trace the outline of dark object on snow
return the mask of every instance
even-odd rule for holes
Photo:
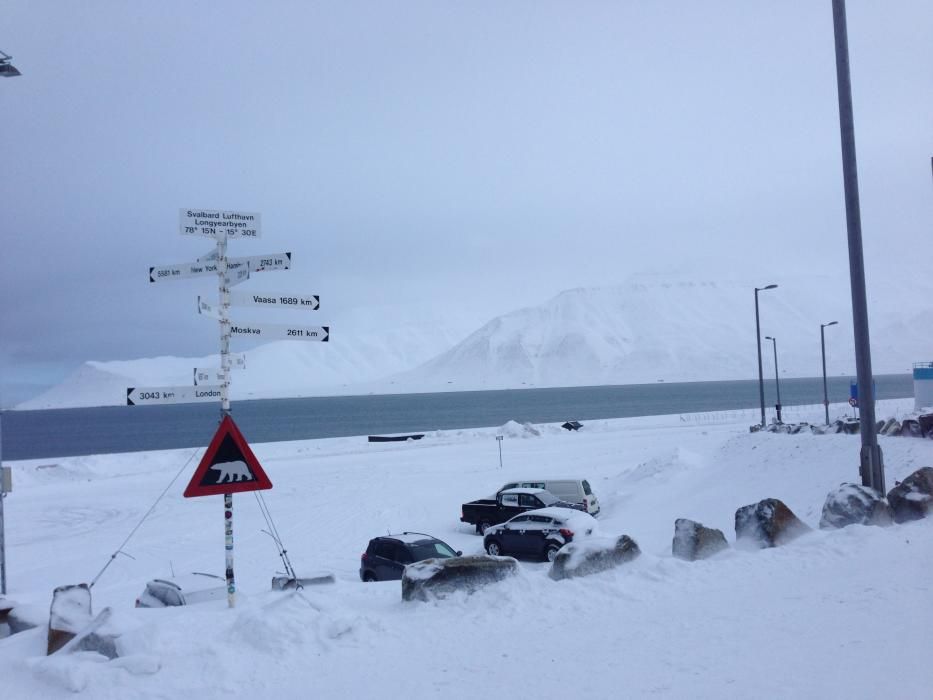
[[[579,422],[574,420],[572,421],[568,421],[563,423],[561,427],[569,431],[575,431],[579,430],[583,425]]]
[[[911,474],[889,491],[887,499],[892,509],[895,522],[900,523],[925,518],[933,511],[933,467],[924,467]]]
[[[104,608],[96,617],[92,616],[90,587],[86,584],[60,586],[53,591],[48,631],[47,656],[61,650],[70,651],[93,651],[112,659],[117,657],[114,635],[99,634],[98,630],[109,620],[111,613],[110,608]]]
[[[423,438],[425,434],[410,434],[408,435],[384,436],[372,435],[368,436],[368,442],[403,442],[409,440],[419,440]]]
[[[871,488],[859,484],[843,483],[828,494],[822,510],[820,528],[840,528],[853,524],[886,526],[892,524],[893,516],[890,506],[878,492]]]
[[[901,423],[895,418],[890,418],[885,423],[883,427],[879,432],[886,436],[898,436],[901,432]]]
[[[933,414],[925,414],[918,417],[918,421],[922,437],[926,437],[933,438]]]
[[[280,591],[293,590],[309,586],[335,583],[335,576],[331,573],[324,573],[308,577],[301,577],[295,578],[287,576],[275,576],[272,578],[271,589]]]
[[[14,606],[13,602],[8,600],[4,598],[0,598],[0,624],[6,623],[9,615],[12,610],[13,610]]]
[[[902,422],[900,435],[908,437],[922,437],[921,427],[917,419],[911,418],[907,418]]]
[[[780,546],[808,532],[811,528],[804,523],[779,499],[765,499],[756,504],[752,504],[738,509],[735,514],[736,542],[755,546],[761,548]]]
[[[858,434],[860,431],[860,421],[854,419],[850,420],[847,420],[842,423],[842,432],[849,434]]]
[[[680,518],[675,521],[675,531],[672,546],[672,552],[673,556],[689,561],[706,558],[730,547],[723,533],[718,529],[706,527],[700,523],[688,519]]]
[[[641,552],[636,542],[626,534],[615,539],[595,540],[594,539],[584,540],[578,543],[572,542],[562,547],[558,552],[549,571],[549,577],[554,580],[558,580],[595,574],[621,565],[638,557]]]
[[[476,555],[439,559],[429,559],[414,563],[407,566],[402,577],[402,599],[408,601],[414,600],[427,601],[431,598],[443,598],[452,591],[463,590],[472,593],[486,585],[503,580],[515,574],[518,570],[518,561],[510,557],[496,557],[484,555]]]

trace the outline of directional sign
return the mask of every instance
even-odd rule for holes
[[[228,238],[258,238],[261,234],[261,218],[260,213],[195,209],[180,209],[180,230],[181,235],[191,235],[215,238],[225,231]]]
[[[230,416],[226,415],[223,419],[192,478],[183,494],[185,498],[258,490],[271,489],[272,485],[249,446]]]
[[[198,310],[199,314],[208,316],[209,318],[220,320],[220,315],[218,309],[213,304],[203,299],[200,295],[197,297],[198,303]]]
[[[221,396],[221,386],[174,386],[172,387],[127,387],[126,401],[128,406],[168,404],[213,401],[219,400]]]
[[[217,367],[211,367],[207,368],[194,368],[193,373],[193,385],[197,386],[208,384],[221,384],[227,380],[221,368]],[[245,369],[245,360],[242,355],[236,356],[231,355],[231,369]]]
[[[245,337],[260,338],[264,340],[296,340],[329,342],[329,326],[315,326],[268,324],[251,324],[231,323],[230,332],[231,337]]]
[[[231,272],[244,268],[253,272],[279,270],[286,270],[290,268],[291,258],[291,252],[278,253],[229,258],[227,260],[227,269]]]
[[[226,287],[230,288],[250,278],[250,270],[247,268],[241,268],[231,273],[228,269],[228,273],[224,278],[224,282]]]
[[[286,270],[290,268],[291,256],[290,252],[245,257],[227,258],[227,265],[228,273],[227,282],[229,287],[247,278],[250,272],[255,272],[279,270]],[[153,282],[214,274],[218,273],[218,261],[203,261],[198,261],[162,266],[150,266],[150,282]]]
[[[257,306],[271,308],[314,310],[319,309],[320,299],[318,295],[306,295],[278,294],[259,292],[231,292],[229,296],[231,305],[242,306]]]
[[[150,282],[162,281],[172,279],[178,279],[213,274],[217,274],[218,270],[217,262],[197,262],[192,262],[163,266],[150,266],[149,270]]]

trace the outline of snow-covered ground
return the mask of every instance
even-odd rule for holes
[[[124,549],[93,588],[95,610],[112,606],[121,657],[111,662],[90,654],[44,657],[45,629],[39,628],[0,640],[2,698],[65,698],[79,691],[91,698],[432,698],[519,697],[826,698],[929,697],[933,674],[928,654],[933,640],[933,519],[881,529],[856,525],[836,532],[817,529],[825,494],[844,481],[857,481],[858,436],[749,433],[747,416],[708,414],[593,421],[574,434],[549,425],[440,432],[411,443],[368,444],[363,437],[253,445],[275,487],[263,494],[298,572],[332,571],[338,582],[296,593],[271,592],[270,579],[281,566],[253,494],[235,495],[236,570],[240,592],[235,610],[220,602],[174,609],[136,610],[133,601],[151,577],[194,571],[223,572],[222,498],[185,499],[181,495],[202,451],[182,450],[13,463],[15,491],[5,500],[9,597],[46,615],[54,586],[92,580],[174,477],[178,477]],[[644,555],[622,568],[585,578],[556,582],[547,578],[547,564],[523,561],[518,578],[429,603],[403,603],[398,582],[363,584],[358,579],[359,557],[371,536],[408,529],[431,533],[469,554],[481,551],[481,539],[459,521],[460,503],[488,495],[510,478],[581,477],[589,479],[602,503],[602,534],[630,534]],[[674,519],[685,516],[723,530],[732,542],[735,509],[767,497],[780,498],[815,530],[784,547],[759,551],[729,550],[709,560],[689,563],[671,557]],[[882,438],[889,487],[919,467],[933,465],[933,440]],[[910,401],[879,402],[879,417],[912,408]],[[500,470],[496,434],[505,433]]]

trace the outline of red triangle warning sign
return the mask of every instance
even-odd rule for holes
[[[271,489],[272,485],[246,441],[230,416],[226,415],[223,419],[192,478],[184,492],[184,497],[195,497],[258,490]]]

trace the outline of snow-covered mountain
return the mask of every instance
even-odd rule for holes
[[[379,333],[336,328],[329,344],[269,343],[247,352],[247,369],[235,372],[231,393],[234,399],[296,396],[587,385],[742,379],[757,377],[753,284],[641,275],[619,286],[567,290],[542,304],[496,317],[462,340],[450,326],[431,319],[419,324],[399,324]],[[827,370],[830,375],[855,374],[855,363],[848,282],[821,276],[779,279],[780,288],[759,293],[764,377],[774,377],[773,346],[766,336],[776,337],[781,377],[820,376],[820,324],[834,320],[840,323],[827,329]],[[933,290],[898,280],[872,283],[870,304],[873,371],[877,374],[910,372],[911,362],[933,360]],[[87,362],[63,383],[17,408],[36,408],[123,404],[126,386],[191,385],[193,367],[217,366],[218,359],[210,356],[201,358],[165,357],[127,361]]]
[[[640,276],[619,287],[570,289],[539,306],[523,309],[495,318],[457,345],[428,362],[396,378],[396,384],[432,389],[623,384],[675,381],[746,379],[757,376],[753,287],[746,284]],[[766,336],[776,337],[780,376],[819,376],[821,372],[820,324],[836,319],[840,324],[827,330],[829,374],[855,373],[854,347],[848,289],[825,278],[805,278],[759,294],[763,363],[766,378],[774,375],[773,345]],[[873,371],[877,374],[909,372],[912,362],[933,357],[933,336],[929,331],[933,313],[928,296],[897,288],[897,282],[872,302]]]

